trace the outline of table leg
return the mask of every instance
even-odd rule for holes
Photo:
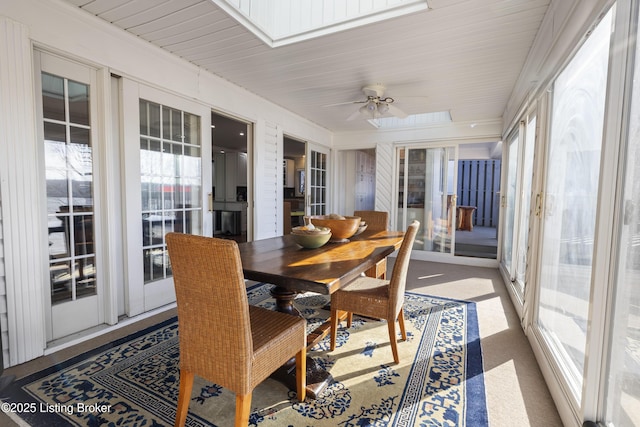
[[[322,391],[334,381],[330,373],[316,363],[312,357],[307,356],[306,369],[306,384],[307,394],[310,398],[314,399],[318,397]],[[285,288],[277,286],[271,290],[271,294],[276,301],[277,312],[278,311],[297,316],[302,316],[293,304],[296,293]],[[295,358],[292,358],[270,376],[284,384],[292,390],[296,390],[295,375]]]

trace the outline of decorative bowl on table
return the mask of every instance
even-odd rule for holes
[[[361,222],[361,218],[354,216],[345,216],[334,214],[328,215],[310,216],[312,223],[316,226],[329,227],[332,233],[331,242],[345,242],[357,232]]]
[[[326,227],[316,227],[310,228],[306,226],[301,226],[292,228],[291,234],[295,242],[302,247],[311,249],[320,247],[328,242],[332,235],[331,230]]]
[[[360,234],[366,230],[368,225],[366,222],[362,221],[361,221],[359,226],[357,230],[354,235],[355,236]]]

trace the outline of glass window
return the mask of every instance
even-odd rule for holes
[[[524,150],[522,183],[520,187],[520,204],[519,219],[515,269],[516,283],[521,287],[520,290],[524,293],[525,277],[527,262],[530,210],[531,210],[531,191],[533,175],[533,171],[535,147],[536,125],[537,121],[535,115],[529,119],[526,128]]]
[[[504,198],[505,212],[502,254],[502,263],[511,276],[513,276],[512,266],[513,252],[513,244],[515,217],[517,186],[518,181],[517,176],[518,169],[519,139],[518,133],[509,141],[507,156],[508,156],[506,184],[504,191]]]
[[[310,192],[310,211],[311,215],[323,215],[327,214],[326,209],[327,202],[326,197],[327,190],[326,186],[327,164],[327,154],[319,151],[311,150],[310,175],[310,180],[309,184]]]
[[[640,75],[640,48],[637,47],[632,93],[632,102],[629,123],[627,153],[623,155],[626,160],[626,173],[624,178],[622,223],[618,237],[618,271],[615,286],[614,304],[612,308],[612,330],[610,335],[608,380],[605,401],[605,421],[611,426],[640,426],[640,84],[637,79]]]
[[[89,124],[89,86],[47,73],[42,73],[43,118],[48,230],[50,282],[52,304],[75,300],[84,296],[97,295],[96,278],[94,234],[93,157],[91,135]]]
[[[538,324],[545,342],[556,360],[562,375],[577,402],[581,401],[588,324],[597,201],[608,68],[610,37],[612,26],[612,12],[608,12],[554,83],[550,135],[545,182],[544,202],[540,258]]]
[[[451,254],[453,249],[452,244],[452,237],[455,230],[454,217],[454,210],[456,203],[456,156],[455,147],[434,147],[432,148],[401,148],[398,152],[398,229],[405,229],[411,221],[416,220],[420,221],[420,228],[414,246],[416,250]]]
[[[200,117],[191,114],[147,101],[140,100],[140,154],[143,256],[144,262],[144,282],[148,283],[172,276],[166,249],[165,234],[173,231],[194,234],[202,234],[202,175],[200,129]]]

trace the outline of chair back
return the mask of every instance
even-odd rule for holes
[[[384,231],[388,230],[389,224],[389,213],[385,211],[363,210],[354,210],[354,216],[360,217],[363,222],[364,220],[367,224],[367,230],[372,231]]]
[[[180,368],[185,369],[231,390],[243,390],[249,387],[253,349],[248,301],[238,246],[235,241],[177,233],[168,233],[166,239],[173,275],[177,304],[180,351]]]
[[[405,234],[394,265],[389,287],[390,308],[394,310],[394,316],[397,316],[403,305],[406,285],[406,279],[410,257],[414,242],[420,225],[419,221],[414,220],[409,226]]]

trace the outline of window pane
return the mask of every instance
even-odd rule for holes
[[[142,214],[142,231],[145,283],[163,279],[171,275],[171,271],[168,262],[164,237],[168,232],[175,231],[197,234],[202,233],[202,192],[201,187],[202,177],[200,139],[200,118],[168,107],[140,100],[141,121],[140,158]],[[162,123],[162,133],[156,131],[153,127],[153,123]],[[189,140],[190,145],[184,145],[183,136]]]
[[[611,341],[609,347],[609,362],[607,388],[605,400],[606,409],[605,419],[607,425],[620,427],[629,425],[640,426],[640,420],[640,81],[640,43],[637,43],[633,81],[631,111],[629,120],[628,143],[627,152],[621,155],[627,160],[623,194],[623,223],[618,236],[618,258],[619,262],[612,315]]]
[[[199,144],[199,138],[200,130],[199,121],[199,117],[194,115],[185,113],[184,116],[184,144]]]
[[[43,107],[43,115],[45,119],[64,121],[65,119],[65,100],[64,79],[47,73],[42,73],[42,85]]]
[[[524,286],[527,259],[530,211],[531,207],[531,189],[533,174],[533,167],[535,147],[536,119],[534,116],[527,124],[524,150],[522,183],[520,187],[521,192],[518,234],[515,272],[518,285]]]
[[[519,143],[518,135],[516,135],[509,145],[508,150],[507,180],[504,192],[504,196],[506,204],[504,224],[502,262],[507,271],[512,275],[513,236],[514,226],[517,179],[517,171]]]
[[[69,99],[69,120],[71,123],[84,125],[88,126],[90,118],[89,115],[89,89],[87,85],[72,81],[68,81]]]
[[[540,281],[540,300],[538,310],[538,325],[559,366],[565,367],[562,373],[578,403],[581,399],[590,298],[592,261],[598,188],[608,64],[609,42],[611,30],[611,11],[599,24],[554,84],[550,141],[548,153],[543,223]]]
[[[49,246],[51,295],[53,304],[97,294],[96,279],[93,209],[93,166],[91,132],[89,125],[89,86],[49,74],[42,73],[43,98],[45,167],[48,221],[48,238]],[[69,106],[68,116],[65,113],[65,106]]]

